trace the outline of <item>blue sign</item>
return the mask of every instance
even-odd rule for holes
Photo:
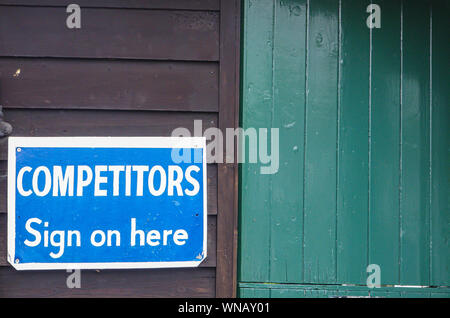
[[[167,137],[10,137],[8,159],[8,261],[17,269],[87,269],[193,267],[198,266],[206,257],[207,236],[206,167],[205,138]]]

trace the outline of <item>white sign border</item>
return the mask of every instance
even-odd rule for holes
[[[178,268],[197,267],[207,258],[207,175],[206,152],[206,137],[8,137],[8,169],[7,226],[8,230],[7,239],[7,261],[17,270],[39,270],[84,269],[137,269],[160,268]],[[99,262],[95,263],[91,262],[87,263],[15,263],[15,192],[16,186],[15,182],[16,172],[16,151],[17,147],[79,148],[80,147],[86,148],[90,147],[95,148],[199,148],[203,149],[203,206],[204,211],[203,222],[203,245],[202,258],[197,261],[157,262]]]

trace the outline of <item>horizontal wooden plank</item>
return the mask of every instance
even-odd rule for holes
[[[104,58],[149,59],[176,60],[217,61],[219,57],[219,13],[210,11],[146,10],[129,9],[125,10],[84,8],[81,12],[81,29],[69,29],[66,24],[67,15],[65,8],[45,7],[29,7],[3,6],[0,11],[0,20],[5,27],[0,28],[0,56],[65,57]]]
[[[47,108],[70,109],[114,109],[147,110],[186,111],[197,111],[214,112],[218,111],[218,64],[214,62],[201,63],[190,62],[141,61],[58,59],[0,58],[0,96],[2,105],[6,108]]]
[[[216,246],[217,220],[217,216],[213,215],[208,216],[207,225],[208,234],[207,247],[207,257],[200,265],[200,267],[216,267]],[[7,261],[7,214],[2,213],[0,216],[0,266],[11,266]]]
[[[100,271],[90,270],[81,270],[81,288],[68,289],[66,283],[67,278],[70,274],[65,271],[17,271],[10,267],[0,267],[0,297],[19,297],[23,298],[30,297],[175,297],[180,298],[203,297],[215,297],[215,268],[177,269],[124,270],[104,270]]]
[[[217,255],[216,257],[217,251],[217,216],[215,215],[209,215],[207,219],[207,256],[205,260],[200,264],[200,267],[216,267],[217,259]]]
[[[219,0],[163,0],[165,1],[157,0],[148,0],[144,1],[140,0],[83,0],[79,0],[75,2],[82,7],[123,8],[161,9],[171,9],[194,10],[219,10]],[[40,6],[61,6],[66,7],[74,2],[73,0],[0,0],[0,5],[17,5]]]
[[[5,120],[13,126],[12,136],[170,136],[175,128],[182,127],[186,128],[193,132],[194,120],[202,120],[203,131],[210,127],[217,127],[218,116],[214,113],[182,112],[159,112],[145,111],[141,112],[127,111],[78,110],[66,110],[16,109],[4,109]],[[0,160],[7,160],[7,138],[1,138],[0,143]]]
[[[170,112],[157,112],[109,111],[87,110],[64,110],[6,109],[4,118],[13,125],[13,136],[170,136],[173,129],[180,127],[185,127],[193,133],[194,120],[201,120],[203,129],[217,126],[217,114],[210,113]],[[217,214],[217,164],[209,164],[207,168],[208,182],[208,214]],[[0,213],[6,211],[6,178],[2,177],[0,181]],[[2,138],[0,142],[0,160],[7,160],[7,138]]]

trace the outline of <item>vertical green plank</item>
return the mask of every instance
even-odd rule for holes
[[[430,94],[429,61],[430,7],[428,1],[403,1],[403,50],[402,98],[401,169],[400,230],[401,243],[400,283],[406,285],[429,285],[429,266],[430,262],[429,251],[429,205],[430,197],[429,193],[430,147],[429,106]]]
[[[273,0],[262,0],[254,1],[246,0],[244,4],[244,26],[243,83],[242,92],[244,105],[242,113],[242,120],[243,128],[271,128],[272,92],[272,61],[273,39]],[[260,174],[260,165],[244,163],[241,169],[242,176],[241,195],[241,231],[240,235],[241,251],[240,260],[241,264],[240,279],[246,282],[265,282],[269,281],[270,237],[270,216],[272,211],[270,206],[271,188],[271,175],[265,174]]]
[[[449,18],[450,12],[450,1],[433,1],[432,6],[432,122],[432,144],[431,148],[432,164],[431,215],[432,228],[431,239],[431,277],[432,285],[439,286],[450,286],[450,175],[450,92],[449,88],[450,78],[450,22]]]
[[[400,48],[400,0],[381,0],[376,2],[381,6],[381,28],[372,28],[372,58],[371,107],[370,174],[369,249],[369,264],[379,264],[381,270],[381,284],[398,284],[399,278],[399,209],[400,123],[400,73],[401,67]]]
[[[341,2],[340,65],[340,93],[339,136],[338,185],[337,198],[338,202],[337,211],[337,275],[339,283],[364,284],[367,276],[366,269],[367,265],[368,183],[368,140],[369,96],[370,38],[369,29],[364,22],[367,16],[366,7],[370,4],[370,0],[346,0]]]
[[[307,51],[307,83],[305,167],[304,212],[304,281],[310,283],[331,283],[336,281],[336,166],[337,118],[337,90],[338,40],[338,2],[333,0],[325,0],[323,1],[309,1],[309,23]]]
[[[278,173],[272,175],[272,188],[270,260],[270,278],[272,282],[302,282],[303,269],[302,264],[302,241],[303,174],[303,149],[305,96],[304,92],[305,84],[305,48],[306,26],[306,0],[275,1],[273,69],[274,100],[273,111],[273,127],[279,128],[280,147],[279,151],[280,165]]]
[[[247,288],[240,288],[239,291],[239,297],[242,298],[269,298],[270,296],[270,289]]]

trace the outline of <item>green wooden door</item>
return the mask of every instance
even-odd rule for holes
[[[260,164],[242,163],[240,177],[239,292],[242,297],[255,297],[410,296],[450,296],[450,72],[450,19],[450,1],[374,0],[381,10],[381,28],[371,28],[367,26],[369,0],[243,0],[242,101],[241,125],[245,128],[279,128],[279,171],[275,174],[260,174]],[[382,288],[368,289],[366,284],[368,264],[380,265]],[[408,288],[403,286],[429,286],[441,288]]]

